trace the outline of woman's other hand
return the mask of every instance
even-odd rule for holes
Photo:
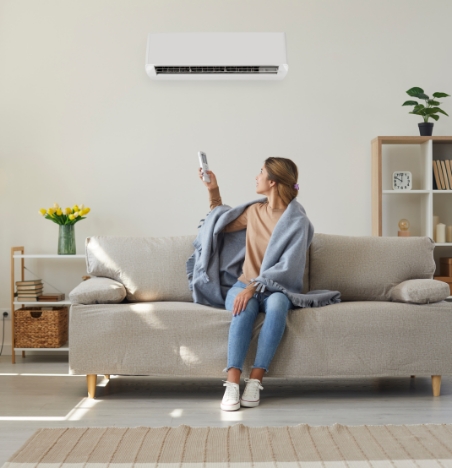
[[[250,289],[244,289],[243,291],[238,294],[237,295],[234,301],[233,310],[233,315],[239,315],[246,308],[248,301],[252,298],[254,294],[254,290]]]
[[[210,182],[206,182],[202,180],[203,174],[203,170],[201,167],[198,169],[198,173],[199,177],[203,183],[208,189],[208,190],[212,190],[218,188],[217,180],[215,174],[211,171],[206,171],[207,173],[210,177]]]

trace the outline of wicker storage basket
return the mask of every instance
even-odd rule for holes
[[[14,329],[15,333],[14,348],[57,348],[63,346],[68,340],[68,307],[54,307],[52,311],[43,307],[29,307],[14,311]]]

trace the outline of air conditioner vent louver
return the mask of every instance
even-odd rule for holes
[[[156,75],[171,74],[181,75],[184,74],[277,74],[279,67],[277,66],[155,66]]]

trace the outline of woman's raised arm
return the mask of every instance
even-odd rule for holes
[[[210,177],[210,182],[207,182],[202,179],[203,175],[203,171],[202,168],[198,168],[198,174],[200,179],[207,188],[209,193],[210,209],[211,210],[217,206],[222,205],[222,202],[217,181],[215,174],[211,171],[207,171],[207,173]]]
[[[210,182],[206,182],[202,180],[203,173],[202,168],[198,169],[199,176],[204,185],[208,188],[209,197],[210,205],[210,210],[213,210],[214,208],[223,204],[222,201],[217,181],[215,174],[211,171],[207,171],[207,173],[210,177]],[[241,230],[246,229],[247,225],[247,215],[248,207],[239,217],[227,225],[223,230],[223,232],[232,232]]]

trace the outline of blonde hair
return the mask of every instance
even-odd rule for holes
[[[277,191],[283,202],[288,205],[298,194],[298,190],[293,187],[297,183],[298,177],[298,169],[295,163],[290,159],[278,157],[270,157],[265,160],[264,164],[268,174],[268,179],[276,182]]]

